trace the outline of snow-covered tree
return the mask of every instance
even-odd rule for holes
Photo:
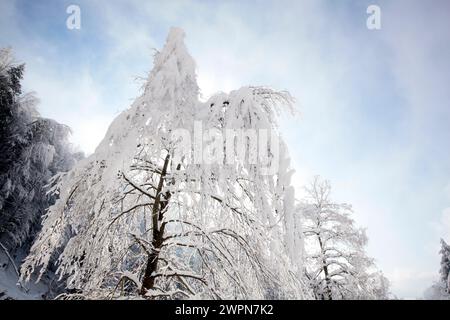
[[[439,252],[441,255],[441,261],[439,273],[440,273],[440,279],[429,288],[426,291],[424,295],[426,299],[435,300],[450,300],[450,246],[444,241],[446,240],[441,239],[441,248]]]
[[[262,87],[245,87],[235,91],[215,95],[203,104],[198,100],[199,90],[196,82],[195,65],[184,44],[184,31],[172,28],[163,49],[155,55],[154,65],[141,94],[130,107],[115,119],[94,154],[80,162],[54,185],[54,191],[59,193],[60,199],[48,210],[40,233],[21,269],[23,277],[28,279],[37,268],[42,276],[54,255],[58,255],[58,274],[67,279],[67,288],[79,290],[81,296],[91,298],[141,295],[148,298],[309,298],[307,286],[303,285],[302,242],[300,223],[294,219],[294,191],[290,183],[292,173],[285,145],[281,141],[277,144],[258,143],[258,154],[266,156],[264,166],[247,160],[252,157],[250,151],[242,159],[237,152],[218,157],[224,151],[219,141],[227,129],[265,130],[278,139],[275,117],[283,106],[292,107],[292,99],[289,94]],[[252,136],[233,139],[227,147],[235,151],[242,146],[252,148]],[[267,168],[273,165],[279,169],[268,173]],[[188,144],[192,136],[195,143]]]
[[[0,49],[0,240],[7,247],[11,249],[22,244],[29,236],[36,224],[35,223],[45,210],[52,202],[54,198],[47,195],[44,187],[51,177],[61,171],[67,171],[74,163],[77,156],[73,153],[70,145],[67,140],[70,128],[53,120],[40,117],[36,109],[37,99],[31,94],[22,94],[21,83],[25,65],[15,63],[10,49]]]
[[[364,230],[356,227],[354,221],[351,217],[352,211],[351,206],[347,204],[341,204],[333,202],[330,197],[331,188],[329,182],[316,176],[310,185],[306,188],[307,197],[299,206],[299,211],[303,217],[306,253],[306,274],[317,299],[333,300],[338,299],[388,299],[389,287],[387,279],[379,272],[375,271],[373,259],[366,256],[365,249],[368,240]]]
[[[450,247],[442,238],[441,241],[441,248],[440,252],[441,256],[441,264],[440,273],[441,279],[440,279],[444,286],[445,292],[450,295]]]

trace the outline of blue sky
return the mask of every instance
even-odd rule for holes
[[[41,101],[39,107],[41,114],[67,124],[73,128],[73,141],[87,152],[93,152],[113,118],[137,96],[143,78],[151,68],[153,48],[161,48],[170,26],[181,26],[187,33],[186,43],[198,66],[198,79],[204,98],[217,91],[228,91],[244,85],[268,85],[278,89],[287,89],[296,97],[299,116],[282,118],[281,128],[290,150],[296,170],[295,183],[301,197],[301,187],[316,173],[332,181],[335,200],[353,204],[357,222],[368,229],[370,253],[391,281],[394,293],[401,297],[420,297],[424,289],[436,279],[439,266],[439,237],[450,241],[450,56],[450,5],[448,1],[434,1],[432,6],[424,1],[391,0],[387,1],[210,1],[56,1],[0,0],[0,46],[12,46],[18,59],[27,63],[25,89],[36,92]],[[72,3],[81,7],[81,30],[66,29],[66,9]],[[381,30],[368,30],[366,9],[372,3],[381,7]]]

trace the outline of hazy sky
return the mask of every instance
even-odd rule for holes
[[[169,28],[176,25],[185,29],[187,45],[198,66],[198,81],[205,98],[217,91],[228,91],[244,85],[265,85],[288,90],[296,97],[300,116],[283,118],[281,130],[288,143],[296,170],[295,183],[299,190],[316,173],[332,181],[335,200],[353,204],[357,223],[368,228],[369,252],[391,281],[394,293],[401,297],[421,297],[425,288],[439,277],[439,237],[450,238],[450,1],[380,1],[347,0],[333,1],[140,1],[76,1],[81,9],[81,30],[66,29],[67,8],[73,1],[52,1],[0,0],[0,46],[12,46],[19,61],[26,61],[25,90],[35,91],[41,102],[39,106],[40,113],[73,127],[73,141],[88,153],[93,152],[113,118],[137,96],[144,77],[152,66],[153,49],[162,47]],[[366,29],[367,6],[375,3],[381,7],[381,30]]]

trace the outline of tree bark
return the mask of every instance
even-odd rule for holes
[[[168,166],[170,159],[170,155],[168,154],[165,159],[163,167],[160,176],[155,196],[155,200],[152,209],[152,250],[148,257],[143,279],[141,290],[141,295],[145,295],[147,291],[153,288],[155,283],[155,279],[154,274],[158,267],[159,254],[161,247],[164,234],[164,226],[160,223],[163,218],[164,210],[166,208],[168,199],[162,201],[161,197]]]
[[[324,300],[333,300],[332,298],[331,285],[331,281],[329,275],[328,268],[325,258],[323,258],[325,253],[323,247],[322,241],[320,237],[321,236],[318,236],[318,240],[319,242],[322,255],[323,271],[324,271],[326,287],[326,296]]]

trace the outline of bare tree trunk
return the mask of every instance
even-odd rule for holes
[[[324,258],[322,260],[323,265],[323,269],[325,277],[326,289],[326,295],[325,300],[334,300],[332,299],[331,284],[331,280],[329,276],[328,267]],[[324,250],[321,238],[318,235],[318,239],[320,246],[321,252],[323,257],[325,253]]]
[[[156,271],[158,267],[159,254],[164,236],[164,224],[160,224],[163,218],[164,210],[166,208],[168,199],[162,201],[161,197],[168,166],[170,159],[170,155],[168,154],[165,159],[162,171],[161,172],[156,192],[155,199],[152,209],[152,245],[153,247],[151,252],[148,257],[143,279],[141,290],[141,295],[145,295],[148,290],[154,288],[155,278],[153,275]]]

